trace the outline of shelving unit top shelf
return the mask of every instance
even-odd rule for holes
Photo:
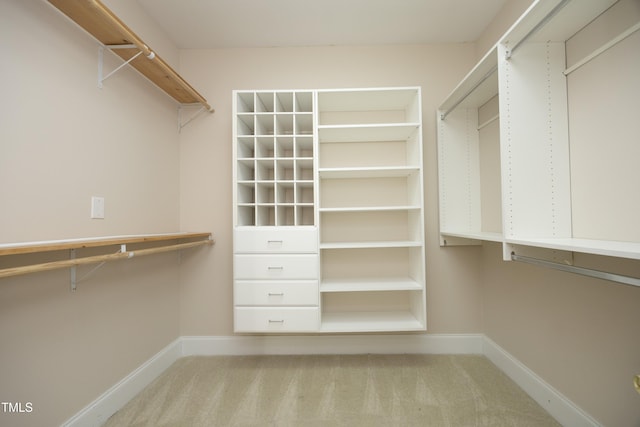
[[[416,88],[407,87],[409,88],[379,88],[373,89],[323,90],[318,92],[318,107],[320,111],[360,111],[391,110],[400,110],[412,105],[419,92]]]
[[[161,58],[154,52],[110,10],[98,0],[46,0],[71,19],[105,46],[113,48],[113,52],[126,61],[131,60],[130,65],[178,102],[182,104],[200,104],[210,112],[214,111],[205,98],[200,94]],[[142,55],[132,58],[141,51]]]

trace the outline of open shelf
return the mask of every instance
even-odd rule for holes
[[[208,103],[206,99],[201,95],[162,59],[154,52],[130,29],[110,10],[98,0],[47,0],[54,6],[94,37],[106,47],[118,47],[112,51],[126,61],[131,60],[130,65],[178,102],[182,104],[200,104],[213,113],[213,109]],[[142,55],[131,59],[141,51]]]
[[[323,280],[320,285],[320,292],[353,292],[376,291],[407,290],[421,290],[423,285],[408,277],[362,277],[364,278],[351,279],[347,278],[343,279],[331,279]]]
[[[389,312],[374,311],[370,312],[322,312],[322,319],[320,328],[321,332],[373,332],[396,331],[417,331],[424,330],[424,323],[416,318],[412,313],[405,311]]]
[[[414,131],[419,127],[419,123],[385,123],[381,124],[361,124],[339,125],[330,125],[318,126],[319,143],[334,142],[367,142],[386,141],[405,140],[409,138]]]
[[[571,238],[549,238],[545,239],[541,238],[525,238],[521,239],[513,238],[508,238],[505,243],[520,245],[531,246],[550,249],[585,253],[599,255],[626,258],[640,260],[640,242],[629,242],[591,239]]]
[[[341,242],[325,242],[320,244],[320,249],[355,249],[378,248],[398,248],[421,247],[423,242],[419,241],[404,240],[406,241],[363,241]]]

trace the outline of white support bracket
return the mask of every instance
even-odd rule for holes
[[[196,106],[201,104],[183,104],[178,107],[178,132],[180,133],[182,128],[183,128],[198,117],[204,112],[208,111],[205,106],[201,106],[198,111],[185,121],[182,121],[183,115],[183,108]]]
[[[70,279],[71,291],[74,292],[76,291],[77,280],[76,279],[77,268],[76,265],[74,265],[70,267]],[[70,249],[70,259],[73,259],[72,260],[76,258],[76,250],[74,249]]]
[[[73,264],[70,268],[70,273],[71,291],[75,292],[77,288],[77,284],[87,279],[103,266],[106,264],[106,260],[97,265],[85,274],[79,279],[77,277],[77,266]],[[72,260],[76,259],[76,249],[70,249],[70,259]],[[127,249],[126,244],[120,244],[121,248],[117,253],[126,253]],[[129,258],[133,257],[133,252],[129,253]]]
[[[103,82],[127,65],[143,53],[144,52],[140,51],[128,60],[109,73],[105,76],[103,73],[104,61],[104,49],[105,47],[111,50],[118,49],[127,49],[136,48],[136,46],[132,44],[128,44],[126,45],[111,45],[99,46],[98,53],[98,87],[101,88],[103,87]],[[155,57],[155,53],[151,51],[147,58],[152,59]]]

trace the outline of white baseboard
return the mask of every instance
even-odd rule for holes
[[[517,384],[555,419],[564,426],[587,427],[602,427],[599,423],[571,401],[555,389],[527,367],[485,335],[483,350],[484,355]]]
[[[62,427],[100,427],[112,415],[116,412],[154,380],[182,355],[181,339],[178,338],[105,392],[95,400],[63,424]]]
[[[505,373],[559,422],[567,426],[600,427],[600,424],[490,339],[481,334],[408,334],[404,335],[333,335],[311,336],[184,336],[177,339],[108,390],[86,407],[64,423],[62,427],[98,427],[169,367],[173,363],[181,357],[203,355],[242,355],[329,354],[483,354]]]
[[[435,335],[423,334],[404,334],[402,335],[332,335],[298,336],[226,336],[182,337],[183,356],[196,355],[249,355],[266,354],[270,355],[295,354],[393,354],[414,353],[437,354],[482,354],[483,334],[439,334]]]

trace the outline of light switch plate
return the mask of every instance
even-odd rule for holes
[[[91,199],[91,219],[105,219],[105,202],[104,197],[93,196]]]

